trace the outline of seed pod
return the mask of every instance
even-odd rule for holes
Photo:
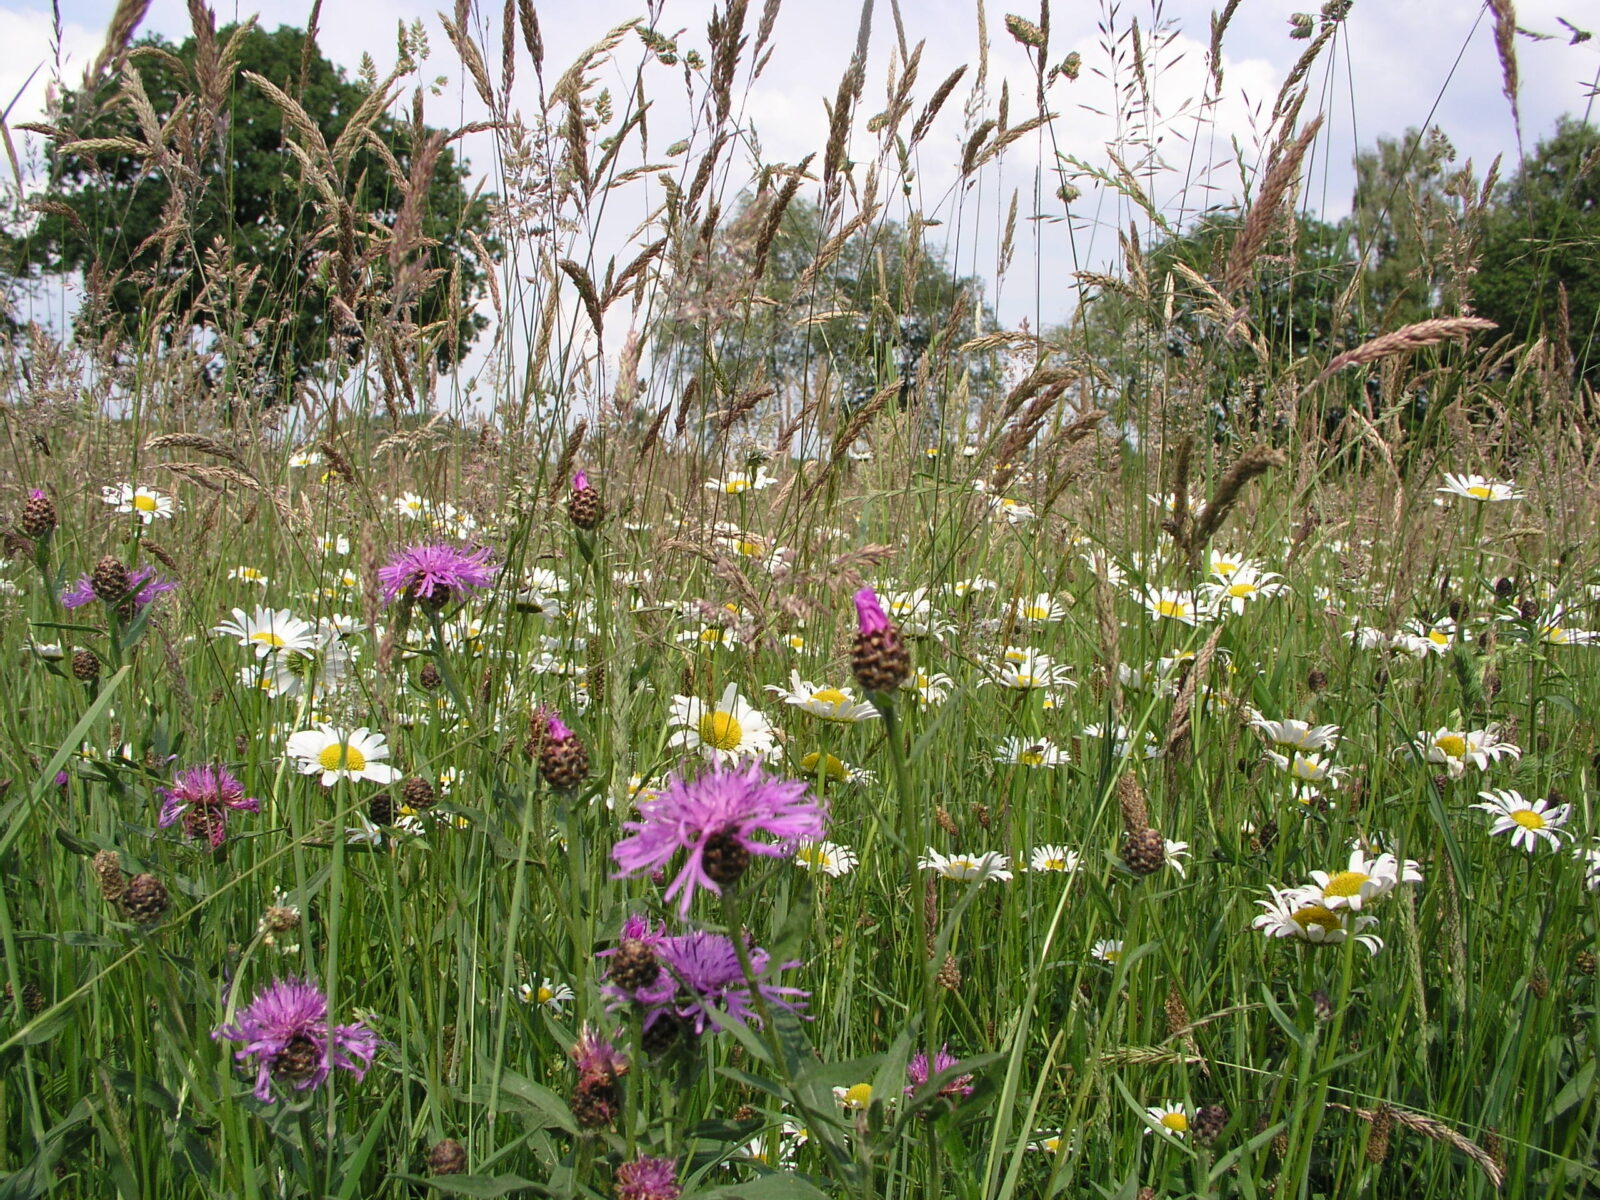
[[[465,1149],[455,1139],[445,1138],[434,1145],[428,1157],[428,1168],[431,1175],[437,1176],[461,1174],[467,1169],[467,1155]]]

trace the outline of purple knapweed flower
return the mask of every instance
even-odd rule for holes
[[[158,575],[152,567],[140,566],[129,571],[128,576],[130,598],[135,609],[143,609],[161,596],[176,590],[178,586],[177,582]],[[63,608],[74,609],[84,607],[97,599],[93,586],[92,576],[85,574],[69,589],[63,592],[60,598]]]
[[[586,473],[583,469],[579,469],[574,475],[572,482],[572,491],[579,492],[587,490],[589,486]]]
[[[756,761],[741,766],[714,768],[688,780],[674,774],[658,794],[637,804],[639,819],[623,823],[633,834],[614,845],[612,855],[620,869],[617,877],[649,872],[668,863],[680,850],[685,852],[684,864],[664,895],[667,900],[680,896],[680,915],[687,916],[696,888],[704,887],[717,894],[741,875],[751,855],[781,857],[792,855],[799,841],[822,838],[826,830],[826,808],[803,782],[770,777]],[[755,841],[758,835],[775,841]]]
[[[259,813],[259,801],[245,796],[243,785],[224,767],[207,765],[188,769],[177,773],[172,787],[158,789],[162,804],[158,821],[159,827],[168,828],[181,817],[186,836],[193,841],[205,836],[213,848],[220,846],[226,838],[226,819],[228,810]]]
[[[637,1159],[617,1166],[615,1173],[615,1200],[678,1200],[683,1191],[676,1181],[677,1163],[675,1159],[643,1156]]]
[[[454,598],[463,598],[473,590],[491,586],[498,568],[489,561],[491,551],[486,547],[464,550],[453,545],[440,543],[408,547],[377,572],[385,591],[385,603],[391,603],[398,599],[420,599],[440,609]]]
[[[927,1084],[930,1078],[958,1065],[959,1060],[948,1052],[947,1043],[935,1053],[931,1073],[926,1052],[919,1053],[907,1063],[906,1071],[908,1083],[904,1091],[908,1096]],[[974,1090],[971,1074],[962,1074],[951,1079],[940,1087],[938,1095],[952,1100],[971,1095]]]
[[[697,1035],[733,1022],[759,1025],[757,994],[765,1003],[790,1010],[800,1010],[809,994],[802,989],[759,982],[770,966],[770,956],[757,945],[747,948],[751,970],[757,981],[753,988],[744,973],[735,944],[726,935],[697,931],[681,936],[651,936],[648,943],[657,965],[654,979],[632,988],[614,982],[620,963],[609,972],[603,990],[614,1007],[631,1002],[644,1009],[643,1028],[647,1031],[660,1020],[678,1018],[687,1023]],[[801,964],[796,960],[779,965],[778,970],[789,970]]]
[[[291,1083],[298,1092],[324,1083],[333,1067],[345,1069],[362,1079],[379,1045],[376,1033],[359,1024],[329,1027],[326,998],[316,985],[307,980],[289,978],[267,985],[237,1017],[235,1023],[215,1030],[211,1036],[244,1043],[235,1056],[239,1062],[255,1056],[258,1070],[254,1095],[263,1102],[273,1102],[271,1083],[274,1078]]]
[[[854,600],[858,617],[858,633],[870,635],[887,629],[891,626],[875,591],[869,587],[864,587],[855,593]]]

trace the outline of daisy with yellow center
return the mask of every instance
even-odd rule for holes
[[[1006,614],[1006,620],[1023,625],[1039,625],[1059,622],[1066,614],[1066,606],[1049,593],[1040,593],[1032,598],[1016,597],[1010,601]]]
[[[858,858],[855,852],[848,847],[827,841],[805,841],[797,848],[794,860],[797,866],[808,871],[821,873],[834,878],[840,877],[855,869],[858,864]]]
[[[1194,595],[1178,589],[1166,588],[1148,588],[1136,596],[1155,620],[1173,621],[1188,625],[1196,625],[1200,616],[1200,607]]]
[[[1459,778],[1469,765],[1481,770],[1502,758],[1519,759],[1521,751],[1516,745],[1500,740],[1497,727],[1492,725],[1482,730],[1453,730],[1446,727],[1418,735],[1415,745],[1418,756],[1428,763],[1444,765],[1449,776]]]
[[[737,684],[729,683],[714,706],[697,697],[675,696],[670,703],[670,724],[678,728],[667,744],[699,753],[713,762],[726,763],[754,757],[765,758],[774,750],[775,732],[765,717],[739,695]]]
[[[1524,498],[1524,494],[1518,491],[1512,483],[1474,474],[1455,474],[1447,471],[1444,475],[1445,485],[1437,489],[1440,494],[1450,495],[1482,503],[1510,501]]]
[[[120,485],[102,487],[102,500],[120,513],[135,515],[142,524],[148,525],[159,519],[171,519],[176,511],[173,498],[153,489],[124,483]]]
[[[1304,889],[1301,894],[1307,901],[1334,910],[1346,909],[1357,913],[1367,904],[1386,895],[1402,883],[1418,884],[1423,880],[1415,860],[1401,860],[1392,853],[1384,853],[1373,856],[1360,847],[1351,851],[1346,869],[1337,872],[1315,871],[1310,873],[1316,887]]]
[[[1145,1111],[1146,1118],[1152,1124],[1145,1130],[1147,1134],[1155,1130],[1180,1138],[1186,1135],[1189,1129],[1189,1119],[1183,1106],[1170,1102],[1149,1107]]]
[[[1337,911],[1322,899],[1316,888],[1298,888],[1283,890],[1271,888],[1270,899],[1256,901],[1265,911],[1252,920],[1252,928],[1271,938],[1287,938],[1319,945],[1338,945],[1352,936],[1372,955],[1382,948],[1382,939],[1365,931],[1376,926],[1377,920],[1369,915]]]
[[[558,981],[542,978],[537,988],[525,982],[518,986],[517,994],[522,1003],[529,1005],[537,1005],[558,1014],[562,1012],[565,1004],[575,999],[575,994],[570,986]]]
[[[340,778],[363,779],[382,784],[392,783],[400,777],[400,771],[383,761],[391,753],[383,734],[370,732],[365,726],[348,732],[326,724],[319,724],[315,729],[296,732],[289,737],[287,745],[288,756],[299,760],[298,768],[303,775],[319,775],[323,787],[332,787]]]
[[[228,576],[230,580],[256,584],[264,589],[268,586],[270,581],[267,575],[255,567],[243,565],[230,569]]]
[[[853,766],[831,754],[825,754],[819,751],[811,751],[800,758],[800,768],[805,775],[813,777],[820,775],[823,779],[841,783],[860,784],[876,782],[876,775],[872,771]]]
[[[766,690],[782,698],[785,703],[826,721],[849,724],[875,719],[879,716],[878,710],[870,703],[857,701],[849,687],[821,686],[801,679],[798,670],[791,670],[790,687],[786,689],[779,685],[767,685]]]
[[[772,486],[777,482],[775,477],[769,474],[764,467],[758,467],[753,475],[747,472],[733,472],[723,479],[708,479],[704,485],[706,489],[729,495],[738,495],[746,492],[763,490]]]
[[[1047,738],[1033,739],[1010,737],[1001,742],[994,759],[1000,763],[1035,768],[1048,768],[1064,765],[1067,761],[1067,754]]]
[[[942,854],[930,847],[918,862],[919,868],[934,871],[943,878],[964,882],[973,881],[983,883],[993,880],[1009,882],[1013,877],[1008,856],[995,852],[986,852],[976,855],[957,854],[948,856]]]
[[[1031,853],[1028,867],[1029,871],[1052,873],[1073,873],[1081,861],[1078,853],[1063,845],[1044,845],[1035,848]]]
[[[1534,853],[1541,843],[1551,849],[1560,849],[1562,839],[1571,835],[1564,828],[1571,815],[1571,804],[1553,804],[1546,797],[1529,802],[1516,790],[1504,789],[1478,793],[1484,802],[1471,807],[1493,814],[1494,820],[1489,831],[1491,836],[1509,832],[1513,847]]]
[[[1124,942],[1119,939],[1102,939],[1095,942],[1091,949],[1091,956],[1098,961],[1114,965],[1120,960],[1124,950]]]
[[[848,1086],[837,1086],[832,1089],[835,1100],[847,1111],[864,1112],[872,1103],[873,1089],[871,1084],[863,1082]]]
[[[240,646],[253,647],[259,659],[275,654],[309,656],[316,652],[319,642],[318,631],[310,623],[297,617],[288,609],[275,610],[258,606],[252,614],[247,615],[243,609],[232,609],[233,620],[222,623],[212,629],[213,634],[235,638]]]

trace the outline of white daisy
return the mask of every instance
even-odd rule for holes
[[[708,479],[703,486],[707,489],[734,496],[749,491],[759,491],[773,486],[777,481],[764,467],[758,467],[753,475],[747,472],[734,472],[722,479]]]
[[[1475,474],[1458,474],[1444,472],[1445,485],[1437,489],[1438,492],[1480,502],[1500,502],[1525,498],[1524,494],[1516,490],[1514,484]]]
[[[400,771],[381,760],[389,757],[390,749],[382,733],[373,733],[364,726],[348,732],[326,724],[319,724],[316,729],[296,732],[288,738],[287,754],[300,760],[298,768],[302,774],[311,775],[320,773],[322,786],[331,787],[340,778],[363,779],[382,784],[391,783],[400,777]]]
[[[918,868],[932,870],[945,878],[960,881],[973,881],[986,882],[993,880],[1008,882],[1013,878],[1009,858],[1005,855],[991,851],[974,856],[958,854],[946,856],[929,847],[919,861]]]
[[[258,606],[248,617],[243,609],[232,609],[233,620],[224,622],[210,630],[214,634],[236,638],[239,645],[254,648],[258,659],[278,653],[307,656],[315,652],[319,641],[316,629],[308,622],[295,616],[289,609],[276,610]]]
[[[1316,887],[1303,889],[1302,894],[1316,897],[1317,902],[1331,909],[1346,909],[1357,913],[1367,904],[1386,895],[1402,883],[1419,884],[1423,879],[1415,860],[1401,860],[1390,852],[1370,857],[1364,849],[1356,848],[1351,851],[1346,869],[1337,872],[1313,871],[1310,875]]]
[[[102,499],[119,513],[136,515],[142,524],[148,525],[159,519],[169,519],[174,516],[175,506],[173,498],[153,489],[124,483],[116,486],[102,487]]]
[[[1571,816],[1571,804],[1552,805],[1548,799],[1527,800],[1516,790],[1498,790],[1478,792],[1485,802],[1471,807],[1494,814],[1495,819],[1489,831],[1491,836],[1511,832],[1513,846],[1533,854],[1542,840],[1552,849],[1560,848],[1561,838],[1571,836],[1563,827]]]
[[[1000,663],[991,668],[992,682],[1011,689],[1028,690],[1074,685],[1068,677],[1069,668],[1055,663],[1051,656],[1030,649],[1023,650],[1008,648]]]
[[[1230,612],[1234,615],[1243,615],[1249,602],[1280,595],[1286,587],[1277,574],[1262,572],[1250,567],[1241,567],[1222,580],[1202,584],[1201,589],[1207,609],[1219,615]]]
[[[1460,777],[1469,765],[1481,770],[1503,757],[1518,759],[1521,752],[1519,747],[1499,739],[1496,726],[1491,726],[1482,730],[1458,731],[1443,727],[1431,733],[1420,733],[1415,742],[1416,753],[1426,762],[1444,765],[1451,778]]]
[[[855,700],[849,687],[819,686],[801,679],[798,670],[791,670],[791,686],[787,690],[780,685],[767,685],[765,690],[781,697],[788,704],[827,721],[849,724],[875,719],[879,716],[878,710],[870,703]]]
[[[1362,932],[1378,924],[1372,916],[1336,912],[1321,900],[1314,889],[1301,888],[1282,890],[1271,888],[1271,898],[1255,902],[1267,911],[1252,920],[1252,928],[1272,938],[1293,938],[1315,944],[1340,944],[1354,932],[1358,942],[1372,954],[1376,954],[1383,944],[1379,937]]]
[[[827,841],[803,841],[798,846],[794,859],[796,865],[808,871],[819,872],[835,878],[848,874],[858,865],[858,858],[855,852],[848,847]]]
[[[1023,625],[1038,625],[1058,622],[1066,615],[1067,607],[1049,593],[1040,593],[1032,598],[1016,597],[1009,602],[1006,611],[1006,620]]]
[[[1268,750],[1265,755],[1280,770],[1289,775],[1298,784],[1325,784],[1331,787],[1337,787],[1341,779],[1348,773],[1347,768],[1334,765],[1331,759],[1322,754],[1295,750],[1290,756]]]
[[[947,698],[953,682],[949,675],[941,673],[931,674],[919,671],[913,671],[902,684],[902,689],[915,692],[919,707],[925,708],[942,704]]]
[[[563,1006],[575,998],[575,994],[569,985],[542,977],[537,989],[525,982],[518,985],[517,992],[518,999],[523,1003],[529,1005],[536,1004],[558,1014],[563,1011]]]
[[[239,565],[229,570],[227,577],[231,580],[256,584],[264,589],[268,587],[270,582],[269,577],[257,568],[244,565]]]
[[[1072,873],[1077,869],[1081,860],[1078,853],[1063,845],[1041,845],[1033,849],[1030,855],[1028,870],[1039,872],[1049,872]]]
[[[1189,1118],[1183,1106],[1170,1101],[1163,1104],[1145,1108],[1145,1117],[1150,1124],[1145,1131],[1146,1135],[1159,1129],[1162,1133],[1179,1138],[1185,1137],[1189,1130]]]
[[[1091,948],[1092,957],[1099,961],[1115,965],[1120,959],[1124,950],[1124,942],[1119,939],[1102,939],[1096,941]]]
[[[1064,765],[1068,760],[1066,753],[1047,738],[1029,739],[1010,737],[1001,742],[995,756],[995,762],[1032,768],[1043,768]]]
[[[1313,725],[1294,719],[1270,720],[1256,713],[1250,724],[1270,742],[1278,747],[1302,751],[1314,752],[1332,749],[1338,739],[1340,727],[1336,725]]]
[[[755,757],[765,758],[774,748],[775,736],[773,728],[764,716],[739,695],[737,684],[729,682],[714,707],[697,697],[675,696],[670,703],[670,724],[679,729],[669,740],[668,745],[700,751],[703,756],[716,762],[725,763]]]
[[[811,751],[800,759],[801,772],[814,778],[820,773],[825,779],[840,783],[862,784],[876,782],[875,772],[851,765],[831,754],[824,754],[819,751]]]
[[[1147,588],[1135,596],[1156,620],[1169,620],[1192,626],[1198,622],[1202,610],[1194,594],[1173,588]]]

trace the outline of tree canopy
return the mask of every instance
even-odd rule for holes
[[[247,23],[175,45],[155,35],[137,42],[119,79],[62,94],[52,120],[48,185],[33,203],[39,218],[15,240],[17,274],[84,272],[91,297],[78,319],[80,330],[100,336],[107,328],[172,344],[204,329],[264,354],[274,377],[302,375],[337,356],[358,354],[375,323],[409,322],[442,368],[460,359],[486,322],[472,310],[484,290],[486,265],[468,231],[487,237],[489,204],[466,187],[467,167],[447,145],[447,136],[420,123],[420,92],[412,120],[398,121],[373,102],[377,80],[351,81],[296,27],[267,32]],[[352,119],[365,127],[339,143]]]

